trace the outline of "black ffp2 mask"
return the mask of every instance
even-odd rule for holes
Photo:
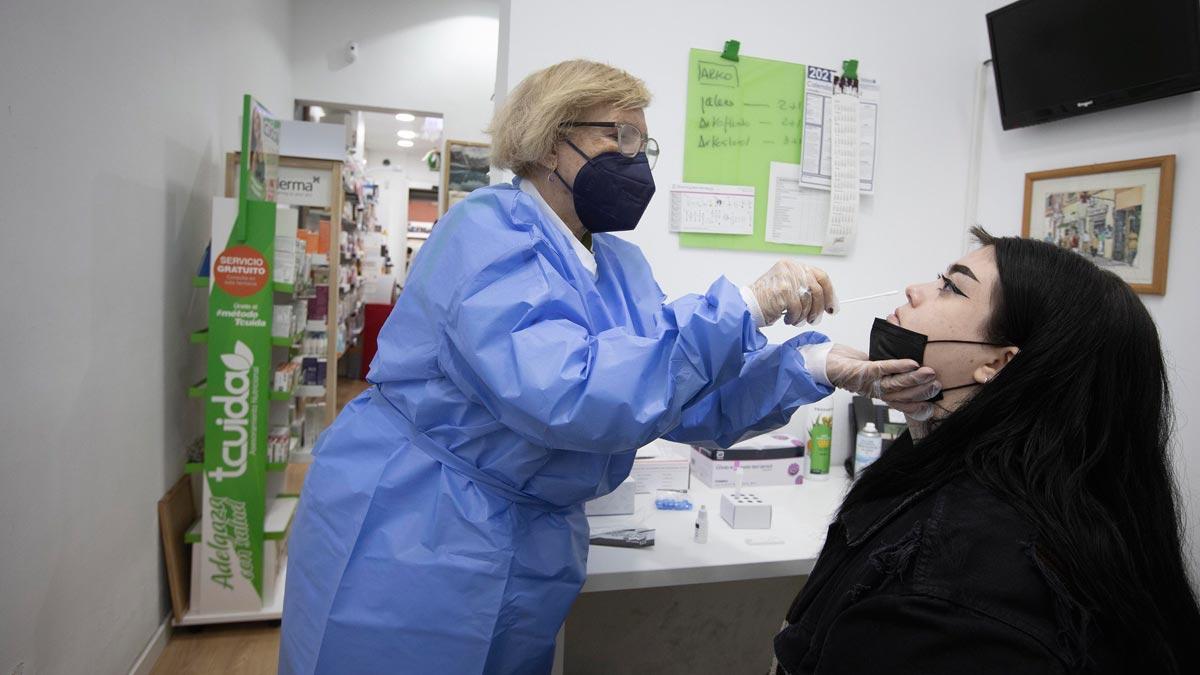
[[[633,157],[627,157],[618,152],[605,152],[591,158],[567,138],[566,143],[586,160],[569,187],[573,195],[575,211],[582,225],[590,232],[597,233],[632,230],[636,227],[655,192],[655,184],[647,156],[644,151]],[[554,173],[566,185],[565,181],[555,168]]]
[[[871,331],[869,350],[869,360],[874,361],[901,359],[910,359],[923,366],[925,350],[928,344],[944,343],[971,344],[990,346],[1006,346],[997,343],[965,340],[929,340],[926,335],[891,323],[883,319],[875,318]],[[934,402],[941,400],[944,392],[980,385],[974,382],[963,385],[944,388],[927,401]]]

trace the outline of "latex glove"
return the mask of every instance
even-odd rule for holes
[[[908,414],[922,414],[928,407],[928,414],[932,414],[932,404],[924,402],[942,389],[932,368],[924,367],[909,359],[870,361],[867,354],[844,345],[835,344],[827,356],[825,367],[827,379],[835,386],[865,396],[882,399],[891,406]]]
[[[836,298],[829,276],[821,269],[786,259],[776,263],[749,288],[762,313],[763,325],[771,325],[786,313],[786,323],[793,326],[805,321],[811,324],[818,323],[825,312],[836,311]]]

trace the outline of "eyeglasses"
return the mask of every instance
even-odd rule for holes
[[[566,127],[583,127],[616,128],[618,149],[621,154],[631,158],[635,157],[640,153],[644,151],[651,169],[655,166],[659,153],[659,149],[656,139],[645,137],[639,128],[631,124],[614,122],[571,122],[562,125]]]

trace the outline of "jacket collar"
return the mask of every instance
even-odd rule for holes
[[[914,492],[883,498],[858,505],[851,509],[842,511],[838,517],[845,530],[847,546],[857,546],[937,487],[937,484],[931,484]],[[902,452],[912,447],[912,440],[910,434],[906,432],[896,439],[887,452]]]
[[[551,208],[531,181],[515,177],[513,183],[516,187],[534,200],[543,216],[552,223],[568,241],[583,267],[595,278],[597,274],[597,265],[594,252],[583,245],[561,218]]]

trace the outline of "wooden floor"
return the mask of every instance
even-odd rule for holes
[[[169,642],[155,665],[152,675],[272,675],[276,673],[280,635],[278,622],[173,629]]]
[[[276,673],[280,636],[279,621],[174,629],[167,645],[155,665],[151,675],[264,675]],[[338,383],[337,399],[339,410],[370,385],[364,381],[341,378]],[[287,479],[288,489],[299,491],[307,465],[294,465],[289,468]]]

